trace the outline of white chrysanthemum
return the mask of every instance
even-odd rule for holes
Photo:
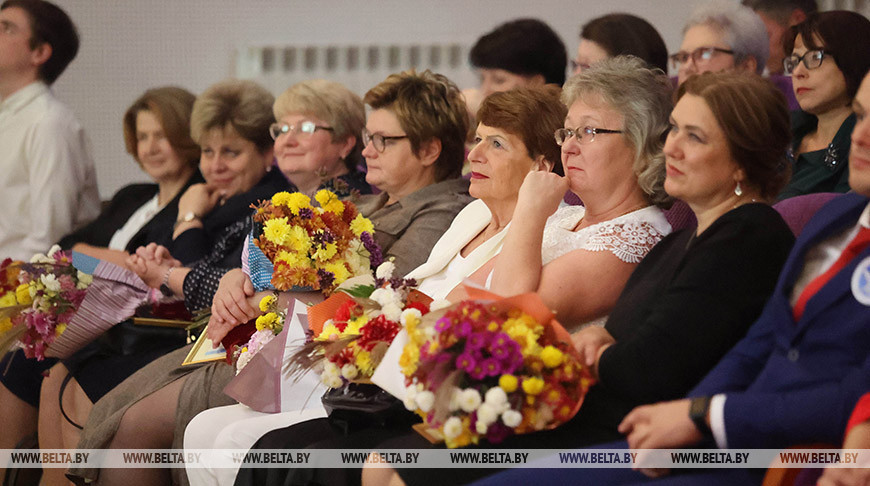
[[[468,413],[470,413],[478,409],[482,402],[480,393],[475,389],[469,388],[462,391],[459,398],[459,405],[462,410]]]
[[[412,385],[408,387],[407,386],[405,396],[403,402],[407,410],[412,411],[416,411],[417,407],[416,399],[417,389],[416,385]]]
[[[416,394],[415,401],[418,407],[422,412],[427,413],[432,410],[433,405],[434,407],[435,396],[433,392],[426,390],[427,391],[422,391]]]
[[[450,440],[458,437],[462,432],[463,427],[462,422],[458,417],[450,417],[444,424],[443,428],[443,432],[446,439]]]
[[[522,421],[522,414],[515,410],[509,409],[502,413],[501,417],[502,421],[507,427],[514,428],[520,425]]]
[[[341,376],[348,380],[353,380],[358,376],[359,372],[358,368],[354,364],[348,363],[341,367]]]
[[[411,319],[416,323],[421,319],[422,315],[421,311],[415,308],[406,308],[401,313],[401,317],[400,322],[403,326],[407,326],[408,320]]]
[[[90,274],[85,273],[81,271],[77,271],[77,283],[76,287],[79,289],[83,289],[92,283],[94,277]]]
[[[369,298],[373,300],[383,307],[395,300],[393,294],[395,293],[392,289],[388,288],[378,288],[373,291]]]
[[[399,322],[402,317],[402,310],[400,306],[395,304],[391,302],[382,307],[382,312],[387,319],[394,322]]]
[[[51,257],[53,258],[56,253],[60,251],[61,251],[61,247],[59,245],[55,244],[48,250],[47,257]]]
[[[478,422],[482,422],[488,426],[493,423],[497,420],[499,415],[497,409],[492,405],[487,403],[483,403],[477,410],[477,418]]]
[[[446,308],[451,306],[452,304],[451,302],[445,299],[436,299],[431,302],[429,307],[431,311],[435,311]]]
[[[453,387],[450,397],[449,405],[449,411],[452,412],[459,410],[460,406],[459,401],[461,393],[461,389],[457,387]]]
[[[483,422],[479,420],[478,419],[475,426],[476,430],[479,435],[484,435],[486,434],[489,427],[488,425]]]
[[[58,292],[62,289],[60,283],[57,278],[54,274],[45,274],[40,276],[40,281],[45,287],[47,291],[52,292]]]
[[[386,280],[391,278],[396,268],[394,263],[390,261],[385,261],[380,264],[376,270],[376,276],[377,278]]]
[[[236,374],[238,375],[242,370],[250,361],[253,357],[251,353],[245,351],[240,354],[237,361],[236,366]]]
[[[330,388],[337,388],[342,387],[344,383],[339,376],[328,376],[324,375],[322,378],[323,383]]]
[[[492,406],[499,412],[503,411],[507,403],[508,398],[506,392],[500,387],[496,386],[491,388],[487,391],[485,395],[484,402]]]
[[[340,375],[340,371],[338,367],[335,363],[326,360],[323,371],[323,375],[331,377],[333,376],[337,377]]]
[[[30,263],[54,263],[54,259],[52,258],[47,257],[46,255],[41,253],[37,253],[32,256],[30,260]]]

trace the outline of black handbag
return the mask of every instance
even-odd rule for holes
[[[402,402],[376,385],[368,383],[355,383],[351,382],[341,387],[328,389],[321,399],[324,407],[327,412],[329,421],[346,434],[358,429],[374,426],[390,426],[406,424],[410,425],[420,420],[418,416],[406,410]]]

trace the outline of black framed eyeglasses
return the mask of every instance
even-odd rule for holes
[[[783,59],[783,67],[786,74],[792,74],[797,65],[802,62],[807,69],[815,69],[821,66],[825,55],[824,50],[818,49],[816,50],[809,50],[800,56],[793,54]]]
[[[691,52],[681,51],[669,56],[673,69],[679,69],[680,65],[684,64],[691,58],[695,64],[700,64],[708,62],[714,57],[716,53],[720,53],[734,55],[734,51],[727,49],[716,47],[699,47]]]
[[[568,141],[571,137],[575,137],[578,143],[583,144],[591,143],[597,134],[610,134],[623,133],[623,130],[615,130],[590,127],[586,127],[573,129],[563,128],[557,129],[554,134],[556,143],[561,146]]]
[[[303,121],[296,124],[290,124],[279,122],[270,125],[269,130],[271,137],[275,140],[279,137],[286,134],[297,135],[303,134],[308,135],[312,135],[318,130],[335,131],[332,127],[318,125],[311,121]]]
[[[371,143],[377,152],[382,153],[386,148],[387,142],[391,140],[396,140],[408,138],[408,135],[392,136],[387,136],[377,133],[373,134],[366,129],[363,129],[362,134],[362,139],[364,147]]]

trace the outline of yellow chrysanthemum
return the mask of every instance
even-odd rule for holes
[[[330,340],[332,336],[340,337],[341,333],[334,323],[330,322],[324,326],[321,332],[315,340],[324,341]]]
[[[275,311],[277,304],[277,297],[274,295],[267,295],[260,300],[259,305],[259,309],[263,312]]]
[[[564,356],[562,352],[557,348],[551,345],[548,345],[542,350],[541,354],[541,358],[545,366],[549,368],[553,368],[558,366],[563,362]]]
[[[372,222],[368,219],[362,216],[362,214],[357,214],[357,216],[352,220],[350,224],[350,228],[356,236],[360,236],[364,232],[368,232],[372,235],[374,231],[374,227]]]
[[[324,264],[321,268],[329,272],[333,273],[334,277],[334,282],[339,285],[352,276],[344,264],[345,263],[338,262],[336,263],[328,263]]]
[[[311,246],[311,240],[305,229],[299,226],[293,226],[288,233],[285,243],[289,248],[301,254],[307,254]]]
[[[323,207],[333,200],[337,200],[338,198],[336,194],[331,191],[327,189],[320,189],[315,195],[315,199],[321,207]]]
[[[0,319],[0,334],[2,334],[10,330],[13,326],[13,325],[10,318],[8,317],[4,317],[6,318]]]
[[[362,327],[367,324],[369,320],[368,316],[362,316],[355,319],[351,319],[345,329],[344,335],[356,335],[360,334]]]
[[[355,358],[355,363],[357,367],[363,375],[370,376],[373,372],[374,367],[372,361],[370,352],[363,350],[359,350]]]
[[[510,393],[516,391],[518,384],[518,380],[516,376],[509,374],[503,374],[499,379],[499,385],[506,393]]]
[[[289,203],[291,195],[288,191],[283,191],[278,193],[277,193],[272,197],[271,201],[274,206],[287,206]]]
[[[412,343],[408,343],[404,348],[399,361],[400,366],[402,371],[405,376],[411,376],[416,370],[419,362],[420,354],[420,350],[418,346]]]
[[[311,202],[310,198],[306,195],[301,193],[296,192],[289,195],[288,199],[285,205],[289,208],[294,215],[298,215],[300,209],[309,208],[311,207],[310,202]]]
[[[320,247],[315,251],[314,256],[315,259],[321,262],[325,262],[329,260],[334,257],[337,252],[337,246],[333,243],[327,243],[324,247]]]
[[[301,266],[301,263],[303,263],[303,259],[297,253],[285,251],[281,250],[276,257],[276,262],[282,262],[286,263],[289,267],[294,268]],[[304,258],[305,262],[307,262],[307,258]]]
[[[545,383],[543,379],[536,377],[531,377],[523,379],[522,384],[522,388],[524,392],[528,395],[536,395],[540,394],[544,387]]]
[[[264,223],[264,235],[267,240],[276,245],[283,245],[288,241],[292,228],[288,223],[288,218],[285,217],[281,218],[276,218],[268,220]]]
[[[18,304],[23,305],[28,305],[32,304],[32,297],[30,291],[30,284],[20,284],[16,289],[16,297]]]
[[[63,323],[61,323],[56,326],[55,330],[55,334],[56,336],[60,336],[66,329],[67,328],[67,324]]]
[[[344,210],[344,204],[341,202],[336,194],[326,189],[322,189],[316,193],[315,198],[322,208],[337,215],[341,215]]]
[[[16,297],[16,293],[11,291],[0,297],[0,307],[7,307],[17,305],[18,302]]]
[[[256,327],[258,331],[266,329],[273,329],[278,319],[277,313],[270,312],[265,314],[258,317],[256,321]]]

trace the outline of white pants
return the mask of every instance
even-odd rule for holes
[[[241,464],[234,461],[229,450],[248,450],[261,437],[270,431],[289,426],[304,421],[327,417],[326,412],[317,398],[315,405],[307,409],[280,413],[264,413],[255,411],[244,405],[239,404],[211,409],[200,413],[189,423],[185,431],[184,442],[184,449],[224,449],[219,454],[227,456],[219,462],[222,467],[203,468],[193,467],[185,469],[191,486],[220,485],[232,486]]]

